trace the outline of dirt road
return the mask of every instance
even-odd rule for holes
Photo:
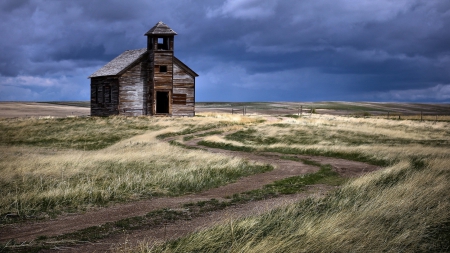
[[[80,214],[62,216],[52,220],[19,224],[4,225],[0,231],[0,242],[6,242],[11,241],[28,243],[39,237],[49,237],[77,231],[86,228],[120,220],[129,217],[142,216],[152,211],[167,208],[180,208],[186,203],[215,199],[222,200],[227,196],[259,188],[274,181],[289,177],[318,171],[318,167],[304,164],[300,162],[281,159],[279,154],[273,153],[267,153],[259,154],[201,147],[212,153],[219,153],[273,165],[275,169],[268,172],[242,178],[233,183],[199,193],[177,197],[156,198],[128,203],[121,203]],[[64,252],[101,252],[108,251],[113,247],[125,244],[134,245],[144,240],[149,243],[185,235],[198,229],[225,220],[255,213],[259,211],[277,207],[312,195],[321,196],[334,187],[320,185],[308,187],[308,190],[299,194],[261,201],[256,201],[241,205],[229,207],[224,210],[211,212],[188,221],[180,220],[168,226],[128,231],[122,234],[117,234],[90,244],[79,244],[75,246],[64,248]],[[324,157],[301,156],[297,158],[308,159],[324,164],[330,164],[334,170],[346,177],[358,176],[364,173],[379,169],[379,167],[362,163],[340,159]],[[198,139],[194,139],[184,143],[190,146],[197,146]]]

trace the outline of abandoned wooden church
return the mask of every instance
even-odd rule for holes
[[[159,22],[146,33],[147,39],[147,48],[131,50],[126,51],[89,76],[91,83],[91,116],[123,115],[132,116],[147,115],[190,116],[195,116],[195,79],[198,75],[181,61],[174,56],[174,36],[178,34],[163,22]]]

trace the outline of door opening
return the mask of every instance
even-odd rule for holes
[[[165,91],[157,91],[156,94],[156,113],[169,113],[169,92]]]

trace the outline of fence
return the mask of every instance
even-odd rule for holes
[[[295,107],[258,107],[246,106],[243,106],[239,107],[231,107],[231,114],[240,114],[244,115],[251,114],[256,114],[279,115],[295,115],[299,116],[308,115],[315,113],[315,109],[312,107],[307,107],[303,108],[303,106]]]
[[[393,120],[404,120],[427,121],[450,121],[450,112],[443,114],[443,112],[423,111],[410,111],[407,113],[401,111],[373,110],[360,110],[340,108],[339,109],[323,108],[316,108],[312,106],[301,105],[297,106],[269,106],[227,105],[226,106],[212,107],[197,107],[196,110],[200,112],[204,111],[215,112],[228,113],[240,115],[255,115],[290,116],[295,116],[299,117],[306,116],[310,116],[313,114],[325,114],[338,115],[348,117],[377,118],[381,118]]]

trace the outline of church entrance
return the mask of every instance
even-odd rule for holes
[[[156,112],[157,114],[162,113],[160,114],[165,114],[169,113],[169,100],[170,102],[169,96],[169,92],[167,91],[157,91],[156,94]]]

